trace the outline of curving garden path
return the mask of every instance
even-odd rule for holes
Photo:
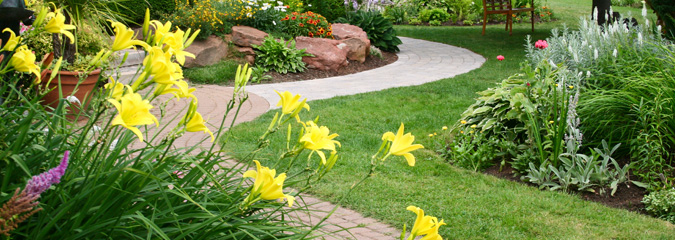
[[[274,107],[280,98],[274,91],[288,91],[294,94],[299,94],[308,101],[382,90],[390,88],[419,85],[462,74],[480,67],[486,60],[481,56],[466,49],[439,43],[409,38],[401,37],[403,43],[399,47],[398,60],[391,64],[364,72],[328,78],[303,81],[255,85],[246,87],[249,97],[240,110],[236,123],[251,121]],[[399,229],[363,216],[359,213],[345,208],[339,207],[324,224],[322,231],[331,232],[350,227],[350,233],[341,231],[325,239],[356,239],[360,240],[379,239],[397,239],[400,235]],[[232,97],[233,88],[214,85],[197,85],[194,93],[199,99],[198,110],[209,123],[216,125],[220,123],[224,116],[226,104]],[[304,202],[311,213],[305,213],[296,217],[305,222],[315,224],[336,206],[335,205],[307,195],[303,195]],[[177,147],[194,146],[201,143],[203,147],[209,147],[210,141],[202,141],[209,136],[202,133],[187,133],[175,141]],[[171,101],[164,111],[170,117],[186,108],[183,102]],[[226,116],[226,123],[229,123],[232,116]]]

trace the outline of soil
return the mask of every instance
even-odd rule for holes
[[[605,189],[604,193],[600,193],[598,188],[595,193],[586,191],[582,192],[574,192],[574,194],[584,200],[596,202],[610,207],[623,209],[643,214],[647,214],[644,210],[644,204],[641,202],[643,198],[647,193],[645,190],[631,183],[627,184],[620,184],[613,197],[610,194],[612,189]],[[484,173],[500,178],[529,185],[536,187],[536,185],[526,183],[520,180],[519,176],[516,176],[515,171],[508,162],[500,171],[500,164],[487,168]]]
[[[272,71],[266,73],[272,77],[270,80],[261,82],[264,83],[274,83],[285,82],[323,78],[346,75],[360,72],[384,66],[394,62],[399,58],[395,53],[386,52],[382,52],[383,59],[369,54],[364,63],[360,63],[355,61],[350,61],[348,65],[335,71],[325,71],[309,68],[301,73],[294,73],[282,74]]]

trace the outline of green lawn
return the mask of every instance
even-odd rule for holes
[[[536,188],[456,168],[447,164],[434,153],[434,140],[426,135],[435,132],[441,133],[441,126],[451,126],[472,102],[476,92],[491,87],[497,82],[518,71],[519,65],[524,59],[524,38],[531,33],[533,40],[546,38],[552,29],[565,23],[571,27],[575,26],[579,15],[590,14],[590,1],[570,0],[556,0],[547,2],[560,17],[560,21],[535,25],[536,31],[532,34],[529,29],[529,23],[515,24],[512,37],[505,32],[502,25],[490,25],[485,36],[481,36],[482,26],[460,27],[431,27],[397,26],[398,35],[434,41],[467,48],[485,57],[488,61],[480,68],[462,75],[419,86],[398,88],[376,92],[309,102],[312,111],[302,119],[313,119],[320,115],[320,123],[339,135],[341,157],[332,172],[312,188],[311,193],[330,201],[337,201],[369,168],[370,156],[378,150],[382,134],[387,131],[396,131],[401,122],[405,123],[406,132],[412,132],[417,142],[426,146],[425,150],[414,152],[418,161],[416,167],[408,167],[403,158],[391,156],[377,172],[347,198],[343,205],[399,228],[405,223],[411,226],[415,215],[404,209],[411,204],[424,209],[425,213],[444,219],[448,225],[441,227],[441,236],[452,239],[675,239],[675,226],[657,219],[584,201],[575,196],[557,192],[540,191]],[[240,124],[232,129],[233,136],[225,147],[239,157],[255,148],[255,143],[273,117],[274,112],[270,112],[251,122]],[[258,158],[265,166],[285,149],[285,133],[272,136],[271,150],[259,153]],[[507,59],[501,63],[494,59],[498,55],[504,55]],[[633,9],[633,14],[639,14],[639,9]]]

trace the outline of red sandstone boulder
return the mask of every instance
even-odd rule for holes
[[[189,46],[184,50],[195,55],[195,58],[187,57],[186,58],[184,66],[187,68],[195,67],[212,65],[219,62],[227,56],[228,50],[228,44],[226,43],[220,38],[216,36],[210,36],[205,40],[199,41],[195,41]]]
[[[332,24],[332,34],[336,40],[340,40],[349,46],[348,56],[347,56],[349,60],[360,61],[358,62],[362,63],[366,60],[365,59],[369,53],[370,45],[370,41],[368,38],[367,33],[360,28],[356,26],[347,24],[342,24],[338,23],[336,24]]]
[[[268,34],[264,32],[251,27],[245,26],[233,26],[232,29],[232,40],[236,45],[240,46],[249,47],[252,45],[260,45]]]
[[[313,38],[300,36],[295,38],[297,49],[306,49],[306,52],[315,56],[313,57],[303,57],[303,61],[307,64],[309,68],[316,68],[322,70],[336,70],[347,65],[348,64],[347,57],[348,49],[346,44],[337,40],[321,38]]]

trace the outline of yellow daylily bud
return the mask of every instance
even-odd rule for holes
[[[146,10],[144,20],[142,27],[143,31],[143,35],[146,40],[148,39],[149,27],[150,19],[150,15],[149,8],[146,8]]]
[[[235,77],[234,92],[236,94],[243,91],[251,76],[252,72],[252,68],[248,68],[248,63],[246,63],[243,67],[243,69],[241,65],[238,66]]]

